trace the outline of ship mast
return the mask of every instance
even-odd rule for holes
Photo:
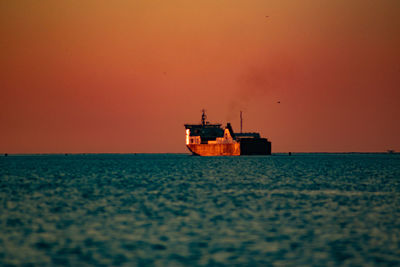
[[[202,124],[203,126],[207,123],[206,122],[207,117],[205,113],[205,109],[202,109]]]

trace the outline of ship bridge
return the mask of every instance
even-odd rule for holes
[[[224,135],[224,131],[221,127],[221,124],[204,124],[206,125],[198,124],[185,124],[185,126],[186,130],[190,137],[199,137],[201,141],[201,143],[208,143],[208,141],[212,140],[216,140],[216,138],[223,137]],[[192,139],[195,140],[195,138]]]

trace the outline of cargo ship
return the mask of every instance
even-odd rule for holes
[[[231,124],[227,123],[226,127],[222,128],[222,124],[213,124],[207,121],[207,117],[204,110],[202,110],[201,124],[184,124],[186,131],[186,146],[193,155],[204,156],[228,156],[251,155],[271,155],[271,143],[268,139],[260,137],[259,133],[254,132],[242,133],[242,112],[240,112],[240,116],[241,128],[240,133],[235,133],[232,128]]]

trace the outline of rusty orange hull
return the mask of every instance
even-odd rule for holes
[[[240,154],[240,144],[238,143],[234,143],[230,144],[188,144],[187,146],[190,151],[195,155],[204,156],[239,156]]]

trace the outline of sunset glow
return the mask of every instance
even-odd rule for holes
[[[157,0],[143,1],[1,1],[0,6],[0,59],[0,153],[142,153],[187,152],[183,139],[185,123],[199,123],[202,108],[206,108],[209,122],[222,123],[231,122],[235,132],[240,130],[239,111],[243,109],[244,131],[257,131],[273,142],[273,152],[312,152],[385,151],[389,149],[400,150],[400,18],[400,1],[396,0],[282,1],[210,1]]]

